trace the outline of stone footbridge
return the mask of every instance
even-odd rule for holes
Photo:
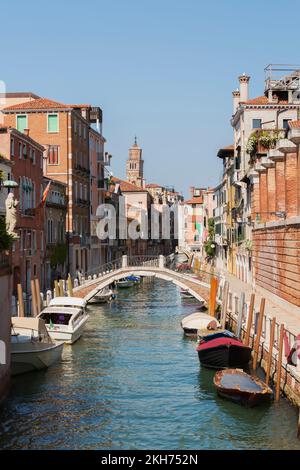
[[[89,273],[83,278],[78,286],[73,288],[73,295],[79,297],[83,298],[88,301],[94,297],[101,290],[116,281],[132,274],[140,276],[154,277],[168,281],[182,288],[187,290],[198,300],[208,302],[209,298],[210,280],[210,274],[206,273],[196,276],[197,275],[178,271],[173,261],[173,256],[165,257],[161,255],[157,257],[143,256],[128,257],[125,254],[121,259],[108,263],[97,270],[99,272]]]

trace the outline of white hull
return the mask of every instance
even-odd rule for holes
[[[63,348],[63,344],[55,344],[37,343],[17,344],[17,343],[12,345],[11,358],[12,375],[17,375],[31,371],[44,369],[49,367],[61,358]]]
[[[67,344],[72,344],[76,342],[81,336],[83,332],[85,324],[86,323],[88,319],[88,315],[86,315],[86,316],[81,322],[74,330],[70,331],[68,326],[63,327],[59,325],[59,329],[55,329],[55,324],[53,328],[51,328],[47,323],[46,326],[47,330],[51,338],[59,342],[63,342]]]

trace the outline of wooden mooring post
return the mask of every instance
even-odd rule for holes
[[[281,324],[280,328],[279,345],[278,351],[277,366],[276,384],[275,401],[278,402],[280,398],[280,393],[282,365],[283,344],[284,336],[284,324]]]
[[[210,283],[210,290],[209,309],[209,313],[210,315],[215,317],[216,313],[216,305],[217,297],[218,283],[218,279],[214,277],[212,277]]]
[[[229,286],[229,282],[227,281],[225,281],[222,295],[222,299],[221,318],[221,326],[224,330],[226,323],[226,318],[228,303]]]
[[[253,363],[253,370],[255,371],[257,367],[258,357],[259,353],[260,341],[262,330],[263,319],[264,315],[265,305],[265,298],[262,298],[261,301],[260,308],[258,316],[257,330],[256,335],[254,348]]]
[[[70,273],[68,276],[67,283],[68,289],[67,287],[68,293],[68,294],[71,298],[73,296],[73,292],[72,279]]]
[[[19,307],[18,316],[20,317],[24,317],[25,315],[23,293],[21,284],[19,284],[17,285],[18,303]]]
[[[249,346],[251,333],[252,324],[253,320],[253,316],[255,301],[255,294],[253,293],[252,292],[250,300],[250,304],[248,314],[246,330],[245,340],[244,342],[246,346]]]
[[[236,335],[239,339],[241,334],[243,316],[244,312],[245,304],[245,294],[243,291],[240,296],[239,302],[238,313],[236,331]]]
[[[41,311],[41,300],[40,287],[40,283],[38,278],[37,278],[33,281],[35,281],[35,291],[36,299],[37,309],[37,313],[38,315]]]
[[[38,313],[37,308],[36,294],[35,281],[33,280],[31,280],[31,285],[32,303],[32,313],[34,317],[36,317]]]
[[[269,385],[271,369],[272,364],[273,350],[275,333],[276,319],[274,316],[272,319],[270,332],[269,349],[267,364],[266,371],[266,384]]]
[[[59,297],[60,296],[60,292],[59,285],[57,280],[55,280],[54,283],[55,293],[55,297]]]

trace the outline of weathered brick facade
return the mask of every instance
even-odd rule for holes
[[[283,226],[254,230],[253,233],[253,249],[255,264],[255,276],[256,284],[268,290],[286,300],[300,307],[300,226],[295,224],[294,226]]]

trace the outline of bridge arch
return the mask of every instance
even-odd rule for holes
[[[205,280],[201,280],[194,275],[176,271],[174,268],[166,267],[166,259],[161,254],[159,257],[145,260],[141,260],[140,257],[135,257],[129,258],[125,255],[122,260],[117,263],[108,270],[104,269],[99,273],[89,277],[79,286],[73,290],[73,295],[83,298],[88,301],[94,297],[98,292],[115,281],[131,275],[138,275],[144,277],[154,277],[171,282],[180,287],[187,290],[198,300],[208,302],[209,298],[209,292],[210,286],[209,281],[210,273]]]

